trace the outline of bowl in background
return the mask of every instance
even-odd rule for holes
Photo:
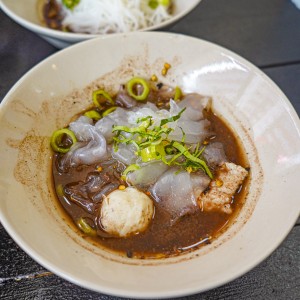
[[[60,31],[58,30],[54,30],[44,26],[38,16],[37,5],[38,0],[25,0],[21,1],[17,0],[0,0],[0,7],[9,17],[22,26],[35,33],[57,48],[64,48],[73,44],[93,38],[98,37],[100,35],[73,33]],[[139,31],[157,30],[168,26],[178,21],[194,9],[202,0],[174,0],[174,13],[172,18],[158,25],[145,28]]]
[[[103,293],[125,297],[144,298],[176,297],[200,292],[217,287],[244,274],[263,260],[278,246],[290,231],[299,214],[299,179],[300,126],[298,116],[287,99],[277,86],[257,68],[239,56],[221,47],[201,40],[180,35],[150,32],[118,34],[81,43],[59,52],[40,63],[20,79],[3,100],[0,107],[0,154],[3,162],[0,171],[0,221],[19,246],[44,267],[67,280],[86,288]],[[215,111],[223,116],[232,126],[240,137],[249,156],[252,176],[247,200],[234,224],[222,235],[211,244],[192,252],[177,257],[155,260],[142,260],[119,257],[91,244],[80,236],[64,219],[54,195],[51,182],[51,152],[49,139],[53,131],[68,124],[70,118],[88,106],[92,89],[99,83],[114,90],[134,75],[148,78],[153,74],[159,74],[165,61],[172,65],[166,77],[160,78],[166,84],[177,85],[187,92],[195,92],[213,97]]]

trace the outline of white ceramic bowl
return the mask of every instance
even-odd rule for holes
[[[29,30],[34,32],[54,46],[58,48],[64,48],[78,42],[84,41],[93,38],[100,36],[98,35],[87,34],[69,33],[50,29],[42,25],[38,17],[37,8],[37,0],[0,0],[0,7],[6,14],[16,22]],[[140,31],[144,31],[157,30],[168,26],[176,22],[185,16],[195,8],[202,0],[174,0],[174,13],[172,18],[158,25],[149,27]]]
[[[299,119],[286,97],[272,81],[254,66],[239,56],[223,48],[201,40],[174,34],[144,32],[125,35],[117,35],[91,40],[66,49],[48,58],[27,73],[12,89],[1,103],[0,116],[0,154],[1,158],[0,181],[1,185],[0,218],[4,227],[21,248],[47,269],[76,284],[99,292],[126,297],[151,298],[180,296],[199,292],[219,286],[245,273],[262,261],[281,243],[291,229],[299,214],[300,142],[300,130]],[[97,82],[116,90],[120,83],[124,83],[134,75],[149,77],[154,73],[159,75],[164,61],[173,65],[163,82],[180,86],[186,91],[193,91],[213,97],[215,110],[226,118],[240,136],[249,155],[252,177],[247,201],[236,222],[219,239],[197,251],[174,258],[159,260],[144,260],[126,259],[107,252],[87,242],[64,221],[53,195],[50,179],[51,152],[49,145],[49,138],[54,130],[67,124],[72,116],[87,107],[91,90]]]

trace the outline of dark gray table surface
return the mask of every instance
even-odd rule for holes
[[[250,61],[260,68],[277,83],[289,99],[299,115],[300,111],[300,11],[288,0],[203,0],[200,4],[192,13],[172,27],[168,31],[190,35],[219,44],[237,53]],[[213,290],[200,294],[188,297],[182,299],[280,299],[300,299],[300,224],[299,219],[285,240],[272,255],[254,269],[235,281]],[[20,249],[8,235],[0,223],[0,299],[118,299],[118,298],[95,293],[76,286],[56,276],[39,265]],[[42,39],[13,22],[0,11],[0,101],[17,80],[33,66],[58,50]]]

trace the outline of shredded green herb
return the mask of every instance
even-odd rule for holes
[[[191,146],[185,144],[185,134],[181,127],[182,137],[181,142],[174,141],[169,138],[169,134],[175,129],[168,127],[168,123],[176,122],[185,110],[185,107],[176,115],[166,119],[162,119],[159,126],[153,126],[153,121],[151,115],[137,120],[138,127],[130,127],[117,125],[113,127],[112,132],[115,133],[114,139],[114,151],[117,151],[119,143],[135,145],[136,150],[136,154],[140,157],[143,162],[148,162],[154,160],[160,160],[164,163],[170,166],[176,165],[184,169],[189,172],[195,172],[200,169],[204,171],[210,178],[214,178],[209,168],[206,163],[201,157],[205,147],[200,148],[199,142],[193,150]],[[133,167],[129,166],[129,170],[125,169],[124,176],[130,171],[135,171],[136,165]]]
[[[160,126],[162,126],[170,122],[174,122],[178,120],[181,116],[181,114],[187,109],[185,108],[181,110],[178,115],[173,116],[167,119],[162,119],[160,123]]]

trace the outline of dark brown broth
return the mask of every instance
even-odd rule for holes
[[[232,204],[233,212],[231,215],[217,212],[201,212],[200,210],[192,215],[187,215],[183,217],[172,226],[169,224],[170,217],[161,209],[155,204],[155,215],[148,229],[144,232],[137,235],[126,238],[102,237],[103,233],[97,224],[100,202],[88,199],[94,196],[89,195],[86,199],[87,206],[92,207],[92,213],[87,211],[84,205],[80,207],[70,200],[65,196],[58,196],[59,201],[71,218],[75,223],[79,218],[84,217],[100,236],[88,238],[110,250],[124,254],[130,257],[146,258],[153,257],[164,257],[177,255],[183,252],[194,250],[204,244],[209,243],[227,229],[230,224],[243,205],[248,178],[243,185],[234,196]],[[211,129],[215,134],[213,141],[223,143],[226,155],[229,161],[244,167],[248,167],[248,163],[242,147],[234,133],[222,118],[219,117],[211,111],[206,111],[206,118],[211,121]],[[85,181],[88,174],[97,174],[98,164],[70,169],[68,173],[60,173],[57,168],[60,155],[55,154],[53,161],[53,172],[54,186],[82,183]],[[103,175],[108,174],[109,178],[108,184],[114,185],[108,190],[110,192],[117,188],[121,184],[126,184],[120,178],[120,174],[126,166],[115,162],[108,166],[101,164],[102,170],[98,173]],[[161,101],[164,103],[163,107],[167,106],[167,101]]]

